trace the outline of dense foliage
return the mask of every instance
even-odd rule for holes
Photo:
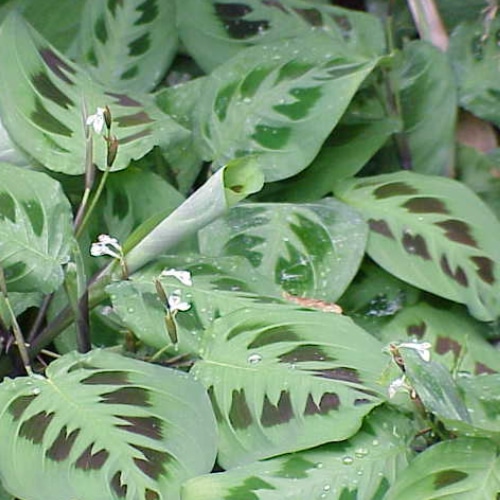
[[[500,126],[500,22],[495,1],[475,0],[366,0],[364,11],[335,6],[325,0],[6,0],[0,8],[0,500],[284,500],[358,500],[493,499],[500,498],[500,358],[497,347],[500,310],[500,158],[495,127]]]

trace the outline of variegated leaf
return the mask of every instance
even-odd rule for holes
[[[125,2],[116,1],[100,2],[91,1],[87,3],[81,18],[79,41],[80,58],[85,62],[91,76],[104,85],[118,92],[138,91],[145,92],[154,88],[166,71],[175,54],[177,43],[177,35],[175,25],[175,0],[129,0]]]
[[[410,172],[399,172],[374,177],[348,180],[337,187],[336,194],[343,200],[361,211],[369,223],[370,229],[367,251],[376,262],[396,276],[418,287],[451,300],[466,304],[472,315],[481,320],[490,321],[500,315],[499,279],[500,247],[497,242],[500,235],[500,223],[493,214],[475,194],[462,184],[447,178],[422,175]]]
[[[334,199],[328,199],[312,204],[293,204],[251,203],[234,207],[227,216],[216,221],[199,233],[200,250],[203,254],[215,256],[239,255],[245,257],[255,269],[256,274],[275,281],[275,295],[282,296],[284,291],[296,296],[333,302],[344,292],[357,270],[364,252],[367,232],[365,224],[356,211]]]
[[[420,304],[408,307],[398,313],[394,319],[384,327],[381,333],[381,340],[386,343],[400,341],[430,342],[432,346],[433,359],[437,360],[451,370],[466,372],[476,375],[500,372],[500,357],[497,350],[484,339],[478,324],[465,314],[458,311],[449,311],[436,308],[421,302]]]
[[[174,500],[180,498],[180,484],[188,478],[210,471],[215,458],[216,436],[214,419],[207,396],[202,387],[186,374],[103,351],[95,351],[84,355],[70,353],[51,364],[47,370],[47,378],[38,376],[7,379],[0,386],[0,438],[3,448],[10,452],[0,454],[0,478],[8,492],[27,500],[66,500],[71,497],[86,500]]]
[[[10,68],[0,73],[0,111],[5,127],[14,141],[24,150],[49,169],[70,174],[80,174],[84,173],[87,146],[86,137],[89,131],[85,124],[87,116],[95,114],[97,107],[109,106],[113,120],[112,134],[117,136],[119,147],[113,169],[118,170],[127,167],[131,159],[140,158],[156,145],[163,146],[172,145],[190,134],[187,130],[159,110],[150,96],[123,94],[97,84],[81,69],[55,50],[16,13],[8,16],[0,28],[0,66]],[[106,143],[102,137],[93,136],[93,162],[102,170],[106,164]]]
[[[329,36],[331,46],[336,52],[348,50],[370,57],[382,55],[385,47],[385,39],[381,24],[378,19],[365,13],[341,8],[329,5],[311,5],[311,2],[300,0],[240,0],[236,2],[232,0],[206,0],[202,2],[195,0],[177,0],[177,15],[180,36],[183,42],[200,66],[208,72],[249,46],[272,43],[278,40],[303,36],[320,29]]]
[[[256,500],[304,500],[381,499],[390,486],[406,466],[413,454],[409,445],[414,429],[409,419],[394,411],[381,408],[369,415],[360,431],[352,438],[341,443],[331,443],[320,447],[234,468],[222,474],[211,474],[191,479],[182,487],[182,500],[237,500],[245,498]]]
[[[217,167],[236,157],[255,154],[269,182],[290,177],[307,167],[317,154],[323,142],[335,126],[362,82],[370,74],[377,62],[376,58],[369,59],[332,49],[330,38],[325,33],[317,32],[305,37],[255,47],[245,50],[214,71],[207,80],[198,109],[197,139],[205,159],[213,161]]]
[[[226,468],[285,453],[301,450],[331,441],[341,441],[354,435],[359,428],[363,417],[384,399],[382,388],[377,382],[387,363],[381,344],[346,317],[331,313],[307,311],[264,311],[260,309],[241,309],[215,321],[207,336],[202,358],[193,368],[193,373],[208,390],[219,426],[219,462]]]
[[[4,271],[9,291],[20,292],[53,292],[63,281],[63,265],[69,261],[70,253],[70,245],[73,239],[71,207],[59,184],[45,174],[9,165],[0,162],[0,264]]]

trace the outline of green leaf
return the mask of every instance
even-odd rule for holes
[[[1,483],[0,484],[0,500],[15,500],[13,496],[6,492]]]
[[[175,0],[158,1],[154,0],[130,0],[126,2],[111,1],[107,2],[87,2],[81,18],[79,37],[80,59],[84,61],[91,76],[104,85],[118,92],[136,91],[145,92],[155,87],[172,61],[177,47],[177,34],[175,26]]]
[[[200,361],[196,362],[192,371],[208,390],[219,426],[219,462],[224,468],[228,468],[284,453],[301,450],[331,441],[341,441],[354,435],[360,427],[362,418],[383,400],[382,387],[376,382],[388,363],[381,349],[381,344],[354,324],[350,319],[337,314],[299,310],[263,311],[259,309],[241,309],[215,321],[205,337],[206,345]]]
[[[72,217],[70,204],[64,195],[59,184],[44,174],[0,163],[0,265],[3,267],[9,291],[18,292],[40,292],[49,293],[53,291],[62,283],[63,277],[62,265],[69,261],[70,245],[72,238]]]
[[[485,341],[477,324],[468,315],[454,311],[440,310],[424,303],[408,307],[401,311],[382,331],[382,341],[387,343],[397,341],[409,341],[428,342],[432,343],[433,359],[437,360],[451,370],[458,370],[476,375],[500,372],[500,360],[498,356],[498,351]]]
[[[354,498],[363,499],[380,499],[402,470],[406,467],[412,453],[408,445],[409,438],[412,431],[410,421],[397,412],[381,408],[369,415],[360,431],[352,438],[341,443],[333,443],[317,448],[279,457],[234,468],[222,474],[211,474],[191,479],[182,487],[182,500],[237,500],[245,498],[256,500],[260,499],[273,500],[313,500]]]
[[[16,317],[23,313],[27,309],[31,307],[38,307],[41,303],[43,299],[43,294],[37,292],[27,293],[14,293],[8,293],[8,298]],[[0,294],[0,321],[6,328],[10,328],[12,325],[12,318],[7,306],[4,296]]]
[[[436,444],[418,456],[403,473],[395,484],[388,492],[384,500],[436,500],[441,499],[466,500],[480,500],[497,498],[500,488],[500,459],[498,458],[496,446],[484,439],[457,439]]]
[[[0,119],[0,162],[4,162],[20,166],[28,166],[28,159],[15,145],[10,138]]]
[[[370,57],[382,55],[385,49],[385,36],[381,25],[376,18],[365,13],[327,5],[312,5],[308,1],[294,0],[263,2],[259,0],[221,1],[207,0],[201,3],[196,0],[178,0],[177,5],[177,17],[180,37],[190,53],[207,73],[237,54],[248,46],[266,44],[285,39],[300,38],[320,29],[329,36],[331,48],[336,52],[348,50]]]
[[[198,117],[197,138],[205,159],[214,161],[217,167],[234,158],[249,154],[256,154],[266,177],[266,181],[274,181],[290,177],[308,166],[320,150],[322,144],[341,117],[358,88],[379,60],[362,58],[347,52],[334,52],[329,36],[318,32],[305,37],[254,47],[244,51],[218,68],[209,76],[198,107]]]
[[[344,292],[357,270],[364,252],[366,241],[366,225],[355,211],[334,199],[328,199],[312,204],[302,204],[250,203],[234,207],[225,218],[216,221],[199,233],[200,250],[204,255],[219,256],[239,255],[246,258],[255,269],[256,273],[274,281],[275,285],[274,294],[281,297],[284,291],[296,296],[333,302]]]
[[[85,124],[85,117],[95,113],[97,108],[108,105],[113,119],[112,134],[117,136],[119,145],[116,160],[113,165],[114,171],[126,168],[131,160],[140,158],[156,145],[168,147],[185,138],[189,132],[159,110],[150,96],[125,94],[103,87],[91,80],[87,74],[53,48],[18,15],[14,13],[8,16],[0,30],[0,66],[5,68],[0,74],[0,112],[6,129],[13,140],[24,150],[49,169],[73,175],[84,173],[89,129]],[[106,164],[106,143],[102,137],[93,136],[93,162],[103,170]]]
[[[50,365],[47,370],[47,379],[38,376],[7,379],[0,385],[0,440],[10,453],[0,455],[0,477],[8,491],[26,500],[79,498],[83,500],[124,499],[162,500],[179,499],[180,484],[186,479],[211,470],[215,456],[216,437],[214,419],[207,396],[201,386],[188,375],[103,351],[94,351],[85,355],[73,353],[64,356]]]
[[[450,39],[449,53],[458,81],[458,86],[460,105],[479,117],[500,125],[500,107],[498,97],[500,93],[500,73],[497,65],[493,63],[498,57],[500,53],[500,48],[497,42],[497,33],[500,28],[500,22],[499,18],[493,19],[488,34],[482,19],[478,19],[476,14],[476,21],[464,22],[457,26]]]
[[[152,229],[148,227],[148,234],[143,236],[141,226],[126,244],[133,248],[127,255],[127,263],[129,271],[133,272],[168,250],[188,236],[193,234],[226,212],[229,207],[251,194],[260,190],[264,182],[263,175],[252,157],[245,157],[233,161],[217,172],[202,186],[181,204],[172,214],[160,221]]]
[[[367,249],[368,253],[377,263],[396,276],[418,287],[438,295],[467,305],[472,315],[483,321],[491,321],[500,314],[500,305],[498,287],[500,252],[497,237],[500,232],[500,223],[479,198],[465,186],[453,180],[441,177],[426,176],[410,172],[400,172],[346,181],[337,187],[336,193],[342,200],[358,209],[366,218],[371,229]]]
[[[396,75],[405,133],[409,144],[412,166],[416,172],[436,175],[450,173],[454,165],[455,141],[455,133],[457,114],[457,95],[454,75],[446,54],[429,43],[422,41],[416,41],[406,45],[402,54],[403,60],[402,67],[396,71]]]

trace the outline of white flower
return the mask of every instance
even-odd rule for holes
[[[405,390],[411,390],[411,387],[408,385],[404,376],[402,376],[392,381],[388,388],[388,393],[390,400],[394,397],[396,393],[402,389]]]
[[[186,302],[182,301],[181,296],[177,293],[181,292],[178,290],[168,297],[168,303],[171,314],[174,315],[177,311],[181,311],[181,312],[189,310],[192,305]]]
[[[97,237],[98,241],[91,244],[90,254],[95,257],[106,255],[110,256],[114,258],[121,259],[123,255],[122,252],[122,248],[117,239],[109,236],[109,235],[102,234]]]
[[[102,134],[105,124],[105,118],[104,114],[105,112],[105,108],[98,107],[96,113],[87,117],[86,122],[86,126],[92,126],[96,134]]]
[[[192,286],[192,279],[190,271],[181,270],[177,270],[172,268],[173,269],[163,270],[159,276],[166,277],[170,276],[175,278],[185,286]]]
[[[401,347],[415,350],[424,361],[429,362],[431,354],[429,350],[432,346],[432,344],[428,342],[417,343],[415,342],[404,342],[397,345],[398,350]]]

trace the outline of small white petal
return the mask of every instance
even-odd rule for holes
[[[403,389],[407,389],[407,385],[405,381],[405,379],[402,375],[402,377],[396,379],[392,382],[391,383],[388,388],[388,394],[390,399],[392,399],[399,390]]]
[[[117,250],[121,252],[122,248],[117,239],[105,234],[102,234],[98,236],[98,241],[103,244],[106,245],[110,245],[116,249]]]
[[[101,134],[103,130],[105,125],[105,121],[104,114],[105,109],[98,107],[96,113],[87,117],[86,122],[86,126],[92,126],[94,130],[97,134]]]
[[[430,360],[430,351],[432,344],[428,342],[417,343],[417,342],[412,343],[410,342],[405,342],[398,344],[398,348],[402,347],[411,349],[415,350],[424,361],[429,362]]]
[[[168,300],[169,306],[173,314],[176,311],[186,311],[190,309],[192,305],[188,303],[183,301],[179,295],[174,294],[169,296],[168,295]]]
[[[108,235],[100,234],[97,239],[97,242],[92,243],[90,250],[90,254],[95,257],[106,255],[114,258],[121,259],[122,257],[121,251],[122,251],[121,247],[116,239],[111,237]],[[110,245],[113,248],[109,248]]]
[[[186,286],[192,286],[192,279],[190,271],[171,269],[167,269],[169,270],[164,270],[161,272],[161,276],[166,277],[170,276],[175,278],[179,281]]]

